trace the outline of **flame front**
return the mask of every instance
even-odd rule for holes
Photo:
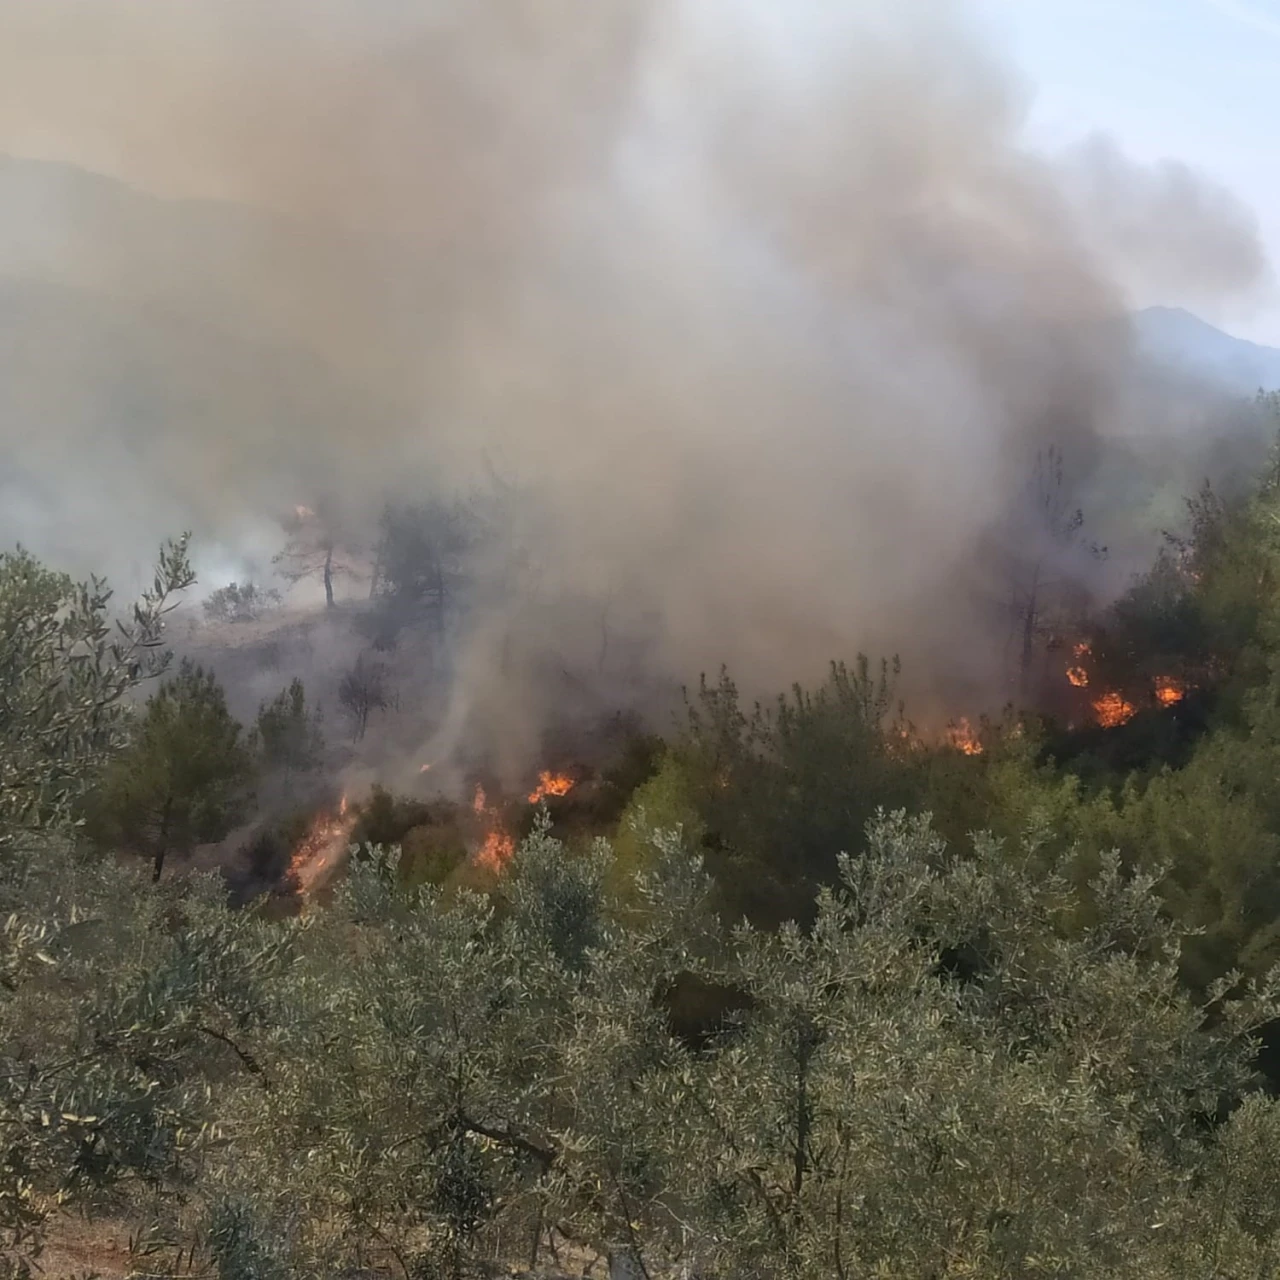
[[[574,781],[566,775],[553,773],[549,771],[541,771],[538,784],[528,796],[528,803],[537,804],[547,797],[561,797],[567,794],[574,786]]]
[[[946,741],[948,745],[966,755],[975,756],[983,753],[984,749],[967,718],[961,718],[948,726],[946,733]]]
[[[1116,691],[1109,691],[1093,702],[1093,708],[1100,727],[1111,729],[1124,725],[1137,713],[1135,707]]]
[[[482,846],[475,856],[476,863],[488,870],[499,873],[515,854],[515,845],[513,837],[500,827],[489,831]]]
[[[502,816],[497,808],[491,808],[483,785],[477,783],[472,802],[472,809],[476,816],[484,820],[488,828],[482,845],[475,855],[474,861],[477,865],[498,874],[515,854],[515,839],[504,829]]]
[[[1182,701],[1186,695],[1186,687],[1182,682],[1171,676],[1157,676],[1154,682],[1154,690],[1156,699],[1164,706],[1174,705]]]
[[[288,878],[297,884],[299,893],[304,895],[314,890],[318,882],[346,847],[356,821],[355,814],[348,814],[348,798],[344,793],[336,815],[327,811],[321,812],[313,821],[306,834],[295,848],[290,861]]]

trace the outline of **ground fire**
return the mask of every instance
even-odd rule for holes
[[[478,866],[495,873],[500,872],[515,853],[515,840],[504,827],[501,813],[497,807],[490,807],[484,786],[478,783],[475,789],[472,802],[472,809],[476,816],[484,820],[488,828],[483,842],[474,859]]]
[[[983,753],[984,748],[967,718],[962,718],[949,725],[946,734],[946,742],[950,746],[966,755],[979,755]]]
[[[1108,690],[1092,700],[1091,704],[1097,724],[1103,728],[1117,728],[1129,722],[1137,713],[1136,705],[1117,690]],[[1092,654],[1092,647],[1086,642],[1079,642],[1073,646],[1073,663],[1065,668],[1065,676],[1070,685],[1078,689],[1088,689],[1092,686],[1090,674],[1084,663]],[[1169,707],[1182,702],[1186,696],[1187,685],[1172,675],[1158,675],[1152,683],[1153,698],[1160,706]]]
[[[501,808],[491,804],[483,785],[477,783],[472,800],[472,809],[476,816],[483,819],[487,828],[483,842],[475,856],[475,864],[493,872],[501,872],[515,854],[516,844],[514,837],[506,828]],[[570,776],[549,771],[541,771],[538,783],[525,799],[530,804],[538,804],[548,798],[566,796],[576,783]]]
[[[1093,702],[1093,708],[1099,725],[1104,728],[1115,728],[1126,724],[1136,713],[1136,708],[1119,693],[1115,691],[1109,691]]]
[[[356,822],[356,815],[349,810],[348,799],[344,794],[336,813],[324,811],[315,818],[307,833],[295,848],[290,862],[288,879],[296,884],[300,895],[305,896],[313,891],[327,872],[333,868],[339,856],[345,851]]]

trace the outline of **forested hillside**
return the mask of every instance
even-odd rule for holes
[[[1280,113],[1262,0],[1169,6],[918,0],[183,0],[0,0],[0,1280],[1137,1280],[1269,1280],[1280,1275],[1280,388],[1275,357],[1192,317],[1275,338],[1276,196],[1266,118]]]
[[[628,730],[599,769],[543,773],[528,796],[423,801],[376,789],[318,809],[297,781],[321,770],[326,730],[296,679],[242,727],[210,672],[164,661],[163,623],[192,581],[184,542],[164,549],[153,590],[118,625],[105,587],[78,585],[19,551],[0,559],[0,1046],[0,1246],[7,1275],[35,1275],[76,1222],[127,1223],[131,1275],[443,1277],[578,1267],[595,1256],[657,1276],[1271,1276],[1280,1264],[1280,1070],[1268,1049],[1280,1024],[1280,611],[1280,463],[1235,499],[1201,492],[1149,571],[1113,606],[1085,615],[1040,611],[1036,644],[1060,672],[1055,696],[926,732],[897,697],[897,664],[856,659],[770,705],[745,706],[728,671],[689,691],[683,724],[661,736]],[[274,871],[256,893],[217,875],[169,871],[166,864],[287,795],[295,816],[263,826],[250,853]],[[379,705],[367,673],[346,690],[357,721]]]

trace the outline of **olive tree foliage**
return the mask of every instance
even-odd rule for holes
[[[223,1077],[250,1070],[252,1040],[269,1025],[267,993],[290,932],[266,934],[248,917],[230,917],[212,886],[144,892],[133,870],[79,855],[68,831],[76,805],[124,740],[130,725],[125,698],[140,682],[163,671],[162,630],[176,593],[193,583],[184,539],[164,546],[152,587],[123,622],[109,620],[110,593],[101,581],[78,585],[20,551],[0,557],[0,1032],[0,1276],[27,1276],[38,1263],[46,1219],[58,1204],[87,1204],[131,1185],[179,1189],[194,1184],[197,1152],[214,1136],[213,1089]]]
[[[0,1276],[27,1276],[39,1258],[46,1222],[58,1206],[108,1205],[137,1217],[139,1196],[168,1205],[171,1216],[197,1187],[202,1158],[225,1139],[219,1123],[219,1104],[239,1075],[264,1088],[263,1063],[278,1013],[275,998],[296,927],[265,926],[246,913],[229,913],[221,886],[211,880],[180,888],[166,885],[147,892],[135,869],[82,858],[65,841],[17,842],[5,850],[0,868],[0,1156]]]
[[[1241,1195],[1256,1196],[1275,1175],[1274,1155],[1225,1171],[1225,1152],[1259,1146],[1249,1131],[1274,1132],[1280,1113],[1258,1100],[1235,1117],[1216,1144],[1207,1139],[1204,1118],[1249,1091],[1248,1035],[1275,1010],[1275,981],[1202,1007],[1183,996],[1177,982],[1177,937],[1161,915],[1152,879],[1124,879],[1113,858],[1093,886],[1088,921],[1065,875],[1043,873],[1035,845],[1015,855],[981,838],[971,859],[952,860],[925,822],[896,817],[876,825],[866,857],[843,864],[841,888],[822,893],[813,931],[738,932],[729,975],[756,995],[757,1010],[736,1042],[655,1081],[654,1111],[665,1115],[675,1190],[712,1266],[732,1274],[807,1276],[1061,1275],[1159,1276],[1266,1273],[1275,1263],[1273,1226],[1260,1233],[1235,1213]]]
[[[111,592],[100,578],[80,583],[48,569],[22,549],[0,554],[0,842],[11,839],[16,831],[50,827],[66,817],[83,788],[118,746],[127,725],[126,694],[144,680],[162,673],[169,657],[161,648],[165,618],[176,605],[174,596],[194,583],[185,537],[162,546],[152,586],[122,620],[110,617]]]
[[[480,1257],[533,1261],[560,1240],[632,1254],[650,1276],[823,1277],[1269,1275],[1280,1260],[1273,1190],[1279,1170],[1280,1109],[1251,1090],[1250,1031],[1276,1013],[1275,982],[1192,1002],[1177,985],[1178,938],[1160,914],[1152,879],[1126,878],[1108,862],[1085,904],[1066,876],[1046,872],[1036,841],[1015,854],[984,838],[963,858],[946,851],[923,819],[877,818],[865,857],[842,864],[840,887],[822,893],[812,931],[724,931],[709,912],[710,886],[674,836],[656,836],[656,869],[641,877],[622,928],[606,893],[608,849],[569,854],[539,825],[518,855],[499,901],[398,888],[395,851],[374,850],[299,938],[272,1053],[270,1095],[240,1080],[234,1129],[252,1138],[218,1169],[218,1195],[253,1207],[262,1238],[285,1242],[299,1275],[384,1263],[406,1274],[463,1275]],[[695,1044],[675,1037],[659,996],[682,973],[749,993],[744,1010]]]
[[[623,931],[610,921],[604,895],[607,849],[569,857],[541,824],[518,854],[499,904],[465,892],[449,903],[431,888],[406,893],[398,887],[396,851],[374,850],[354,864],[331,909],[315,919],[287,999],[289,1012],[271,1096],[243,1088],[240,1125],[260,1138],[223,1171],[229,1196],[255,1196],[264,1223],[284,1227],[295,1244],[295,1264],[306,1274],[326,1274],[379,1257],[412,1273],[460,1274],[479,1252],[530,1259],[549,1238],[606,1241],[627,1230],[653,1188],[640,1189],[638,1133],[649,1134],[644,1112],[630,1110],[635,1080],[662,1066],[668,1050],[652,994],[668,958],[693,944],[707,917],[690,901],[679,911],[674,893],[647,931]]]

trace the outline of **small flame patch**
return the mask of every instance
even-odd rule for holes
[[[553,773],[549,771],[541,771],[538,784],[527,796],[529,804],[537,804],[548,797],[561,797],[567,794],[575,785],[573,779],[566,775]]]
[[[1118,692],[1110,691],[1105,693],[1092,704],[1099,726],[1109,729],[1122,726],[1132,719],[1137,709]]]
[[[1091,646],[1086,642],[1079,642],[1073,646],[1073,653],[1076,660],[1074,665],[1068,666],[1065,673],[1067,679],[1071,685],[1077,688],[1088,688],[1090,683],[1088,670],[1083,666],[1083,661],[1092,654]]]
[[[967,718],[961,718],[948,726],[946,733],[946,741],[948,745],[966,755],[974,756],[983,754],[984,748]]]

